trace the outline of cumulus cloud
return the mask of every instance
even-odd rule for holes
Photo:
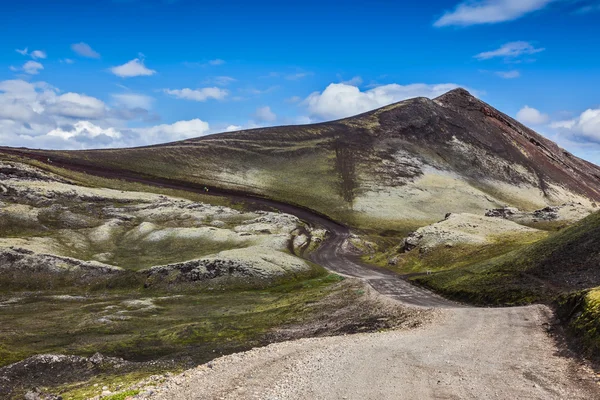
[[[517,119],[521,122],[528,125],[533,125],[533,126],[546,124],[550,119],[548,115],[540,112],[540,111],[534,108],[530,107],[526,105],[517,113]]]
[[[41,63],[34,61],[28,61],[22,66],[21,70],[26,73],[31,75],[35,75],[39,73],[39,71],[44,69],[43,65]]]
[[[499,48],[495,50],[480,53],[474,56],[477,60],[486,60],[498,57],[511,58],[515,58],[519,57],[523,55],[530,55],[535,54],[541,52],[545,50],[544,48],[537,48],[532,44],[528,42],[522,41],[517,41],[504,44]]]
[[[15,49],[16,52],[22,55],[28,55],[28,49],[27,47],[23,49]]]
[[[61,93],[59,89],[45,82],[29,82],[21,80],[0,81],[0,143],[9,146],[23,146],[39,148],[74,149],[137,146],[180,140],[211,133],[209,124],[199,119],[185,120],[167,124],[132,128],[127,126],[127,120],[147,116],[147,109],[152,106],[153,99],[148,96],[132,93],[112,94],[112,108],[101,100],[81,93]]]
[[[151,97],[130,93],[113,95],[114,107],[110,107],[101,100],[84,94],[70,92],[62,93],[56,88],[44,82],[29,82],[22,80],[0,81],[0,142],[4,145],[57,148],[80,148],[129,146],[155,143],[179,139],[184,136],[206,134],[207,127],[195,120],[188,124],[160,125],[156,127],[129,129],[126,124],[127,120],[138,119],[148,122],[148,111],[142,107],[150,107],[152,102]]]
[[[238,125],[230,125],[226,127],[225,131],[228,132],[238,131],[242,129],[242,126]]]
[[[154,75],[157,71],[147,68],[144,63],[144,60],[140,58],[136,58],[124,64],[119,66],[113,67],[110,70],[113,74],[123,78],[127,78],[141,76],[149,76]]]
[[[422,97],[435,98],[459,86],[453,83],[443,84],[417,84],[405,85],[391,84],[379,86],[362,92],[358,87],[341,83],[332,83],[322,92],[314,92],[305,99],[304,103],[312,116],[322,119],[333,119],[342,118],[358,114],[396,102],[416,97]]]
[[[76,93],[65,93],[48,102],[46,106],[45,112],[53,115],[71,118],[94,119],[99,119],[104,117],[106,113],[106,106],[104,102],[96,98]]]
[[[71,126],[67,126],[59,127],[48,132],[47,136],[60,138],[66,141],[72,140],[73,139],[79,142],[97,142],[93,139],[100,139],[101,142],[106,144],[122,137],[121,133],[112,127],[104,129],[88,121],[80,121]]]
[[[433,24],[437,27],[454,26],[467,26],[481,24],[491,24],[514,20],[533,12],[544,8],[549,4],[556,0],[466,0],[457,5],[454,10],[447,12]]]
[[[99,53],[92,49],[91,46],[86,43],[82,42],[79,43],[71,44],[71,48],[74,52],[83,57],[97,59],[101,57]]]
[[[515,79],[520,77],[521,76],[520,72],[516,70],[511,70],[513,71],[498,71],[497,70],[496,75],[504,79]]]
[[[136,132],[139,136],[141,143],[158,143],[172,141],[182,140],[194,137],[202,136],[210,133],[210,128],[208,123],[199,119],[194,119],[186,121],[179,121],[172,124],[164,124],[146,128],[137,128],[132,131]]]
[[[256,110],[255,115],[255,116],[259,121],[264,122],[272,122],[276,120],[277,118],[276,114],[271,110],[269,106],[263,106],[265,107],[260,107]]]
[[[211,99],[222,100],[228,95],[228,91],[220,88],[214,87],[206,87],[208,88],[192,89],[188,88],[180,89],[164,89],[163,92],[179,99],[191,100],[201,102]]]
[[[593,141],[600,144],[600,109],[588,109],[575,118],[568,120],[553,122],[550,127],[581,140]]]

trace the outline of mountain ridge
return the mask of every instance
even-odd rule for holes
[[[158,177],[245,191],[249,193],[305,206],[355,227],[382,229],[410,229],[441,219],[447,212],[465,212],[483,214],[486,210],[507,205],[529,210],[570,202],[580,202],[590,207],[600,200],[600,167],[576,157],[549,140],[462,89],[456,89],[434,99],[416,98],[396,103],[352,117],[310,125],[294,125],[228,132],[153,146],[123,149],[60,151],[26,150],[45,157],[63,157],[73,163],[142,173]]]

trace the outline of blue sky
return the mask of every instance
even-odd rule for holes
[[[73,1],[22,0],[1,2],[0,9],[0,144],[15,146],[69,148],[132,146],[169,141],[227,130],[262,126],[315,122],[342,117],[415,96],[436,96],[459,85],[542,133],[576,154],[600,163],[600,0],[436,0],[417,2],[379,0],[335,2],[329,0],[294,2],[257,1],[131,0]]]

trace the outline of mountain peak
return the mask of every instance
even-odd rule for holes
[[[480,101],[476,97],[472,95],[469,91],[463,88],[456,88],[434,99],[438,104],[445,105],[454,105],[459,106]]]

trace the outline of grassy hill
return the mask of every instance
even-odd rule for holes
[[[395,104],[351,118],[314,125],[274,127],[219,134],[160,145],[139,148],[79,151],[38,151],[11,149],[3,150],[36,156],[43,160],[66,160],[70,163],[130,172],[242,191],[308,207],[358,228],[404,232],[440,219],[448,212],[482,214],[486,209],[509,205],[529,210],[570,201],[588,202],[600,200],[600,168],[577,158],[541,136],[459,88],[434,100],[419,98]]]

